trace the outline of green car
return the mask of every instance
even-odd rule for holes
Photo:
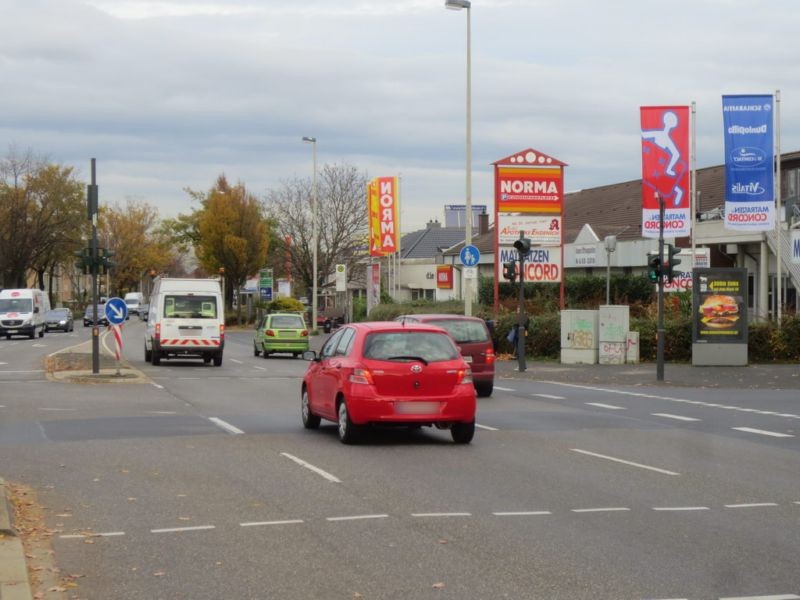
[[[264,358],[268,358],[271,353],[292,353],[296,358],[309,348],[309,333],[305,321],[301,315],[294,313],[271,313],[263,317],[256,330],[254,338],[254,355],[257,356],[263,352]]]

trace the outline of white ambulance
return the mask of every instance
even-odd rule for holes
[[[218,279],[157,278],[151,294],[148,317],[146,322],[144,358],[154,365],[159,365],[162,359],[202,358],[205,363],[213,362],[216,367],[222,364],[224,344],[224,308],[220,285]]]
[[[44,336],[45,328],[45,315],[50,309],[49,297],[44,291],[37,289],[5,289],[0,292],[0,335],[10,339],[12,335],[25,335],[32,339],[38,334],[40,338]]]

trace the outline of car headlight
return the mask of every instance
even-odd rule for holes
[[[59,321],[60,326],[61,325],[65,325],[66,324],[66,320],[63,320]]]

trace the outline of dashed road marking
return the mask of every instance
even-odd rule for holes
[[[305,522],[300,519],[291,519],[289,520],[263,521],[261,522],[247,522],[238,524],[242,527],[272,526],[286,525],[293,524],[301,524]]]
[[[514,389],[502,387],[495,385],[493,389],[507,392],[515,392],[516,390]]]
[[[427,518],[450,517],[469,517],[473,515],[468,512],[435,512],[433,513],[412,513],[411,516],[417,518]]]
[[[229,433],[239,435],[244,434],[245,432],[231,424],[219,418],[215,417],[209,417],[209,420],[221,428]]]
[[[781,413],[750,408],[738,407],[687,399],[635,392],[591,386],[567,383],[555,381],[542,381],[544,383],[606,393],[654,399],[687,404],[706,407],[710,407],[741,412],[751,413],[768,416],[778,416],[800,420],[800,415],[788,413]]]
[[[476,422],[475,427],[478,428],[489,431],[498,431],[499,429],[494,427],[478,424]]]
[[[217,528],[213,525],[202,525],[200,526],[191,526],[187,527],[173,528],[151,529],[151,533],[175,533],[206,530],[211,530]]]
[[[536,394],[532,394],[533,396],[547,399],[556,400],[564,400],[565,398],[566,397],[548,394],[534,393]]]
[[[552,511],[508,511],[504,512],[493,512],[492,514],[496,516],[533,516],[548,515],[552,515]]]
[[[329,481],[336,483],[341,483],[340,479],[330,473],[303,460],[289,453],[281,452],[280,455],[290,459],[299,465],[316,473]]]
[[[683,421],[690,422],[694,422],[701,421],[701,419],[666,413],[652,413],[652,416],[656,416],[666,418]]]
[[[734,427],[733,430],[762,435],[779,438],[790,438],[794,437],[793,435],[782,433],[764,430],[746,427]]]
[[[660,473],[673,476],[681,475],[679,473],[647,465],[613,457],[575,448],[571,448],[572,451],[591,456],[619,463]]]
[[[729,597],[725,597],[719,599],[721,600],[800,600],[800,596],[793,594],[783,594],[779,595],[769,595],[751,596]]]
[[[595,508],[572,509],[572,513],[584,513],[607,512],[625,512],[630,511],[630,508],[624,507],[599,507]]]
[[[239,360],[235,359],[230,359],[230,361],[239,364],[243,364],[243,362]]]
[[[701,511],[710,510],[710,508],[705,506],[678,506],[674,507],[653,507],[652,511],[659,511],[668,512],[673,511],[677,512],[684,511]]]
[[[766,502],[762,503],[749,503],[729,504],[723,505],[727,508],[745,508],[768,507],[774,507],[779,506],[777,503]]]
[[[390,516],[387,514],[373,514],[369,515],[357,515],[349,516],[329,517],[325,519],[328,521],[334,522],[339,521],[348,521],[361,520],[382,519],[387,518]]]
[[[153,382],[150,384],[159,389],[164,389],[164,386],[157,384]]]
[[[586,402],[587,405],[606,409],[613,410],[626,410],[626,408],[624,407],[602,403],[590,402]]]
[[[266,371],[266,368],[258,366],[253,366],[254,369],[262,371]]]

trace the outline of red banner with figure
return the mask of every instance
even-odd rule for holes
[[[689,106],[658,106],[653,107],[640,107],[642,158],[642,202],[643,206],[642,227],[642,237],[658,238],[660,226],[659,197],[664,201],[664,237],[684,237],[689,235],[691,227],[690,203]]]

